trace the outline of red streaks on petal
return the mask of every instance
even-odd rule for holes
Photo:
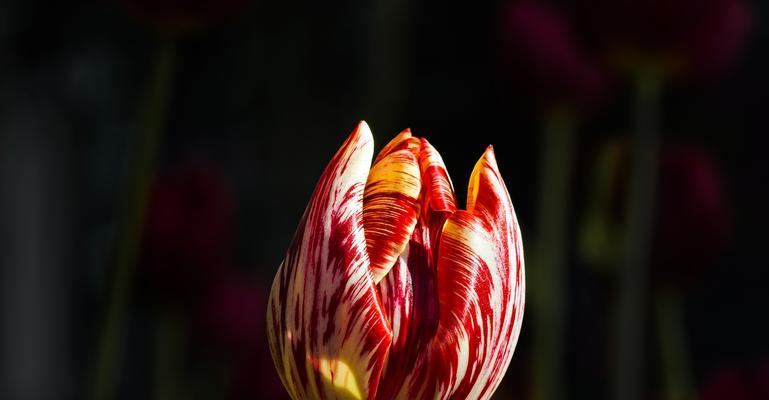
[[[375,161],[375,165],[388,155],[401,150],[408,150],[418,159],[423,187],[424,200],[430,207],[422,207],[425,213],[430,210],[452,212],[457,209],[453,186],[444,163],[440,155],[432,145],[424,138],[413,137],[410,130],[406,129],[397,136],[381,150]]]
[[[468,385],[462,385],[455,394],[463,394],[466,388],[470,394],[481,392],[490,395],[498,385],[512,357],[520,330],[523,316],[525,289],[525,278],[522,241],[518,222],[509,195],[499,171],[493,149],[490,145],[473,170],[468,190],[468,212],[480,219],[489,230],[492,253],[491,261],[486,263],[488,270],[488,276],[492,278],[486,302],[480,306],[485,314],[484,324],[491,327],[484,335],[486,352],[480,365],[483,371],[471,389]]]
[[[434,269],[429,263],[430,258],[424,246],[412,240],[409,244],[405,253],[399,258],[398,263],[379,285],[383,304],[392,304],[396,302],[400,305],[401,319],[397,322],[391,317],[393,329],[393,343],[381,379],[387,384],[381,385],[376,398],[386,400],[400,398],[399,393],[410,379],[416,366],[424,356],[434,337],[437,327],[437,295],[434,278]],[[408,296],[408,301],[388,297],[399,294],[388,289],[398,284],[411,285],[410,289],[400,291]],[[408,272],[406,280],[404,270]],[[396,325],[398,330],[396,339]]]
[[[488,228],[483,221],[464,210],[459,210],[446,221],[440,240],[440,250],[438,256],[437,274],[441,324],[448,326],[464,323],[467,318],[473,319],[473,315],[467,316],[473,307],[478,307],[479,297],[487,294],[490,281],[488,264],[493,262],[495,246],[491,242]]]
[[[457,208],[453,187],[444,163],[440,155],[430,143],[425,139],[421,139],[422,143],[422,151],[420,155],[420,166],[423,178],[423,184],[425,187],[426,200],[433,211],[443,211],[454,212]]]
[[[354,386],[364,398],[374,398],[379,382],[379,376],[391,342],[391,331],[379,304],[377,292],[370,277],[369,264],[362,222],[362,198],[373,150],[371,134],[365,123],[361,123],[337,152],[322,175],[273,284],[268,307],[268,336],[275,365],[282,380],[292,398],[337,398],[340,392]]]
[[[398,352],[406,347],[409,328],[414,306],[413,288],[413,284],[410,272],[405,259],[399,257],[391,270],[379,284],[377,287],[380,294],[382,309],[390,324],[392,331],[392,347],[391,351]]]
[[[407,150],[399,150],[389,154],[376,163],[369,174],[363,200],[363,220],[368,250],[371,262],[371,271],[376,284],[389,272],[399,255],[403,252],[416,225],[418,213],[418,199],[421,187],[419,167],[413,154]]]

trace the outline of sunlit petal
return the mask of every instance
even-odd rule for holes
[[[388,154],[373,166],[369,175],[364,194],[363,220],[370,259],[372,275],[376,284],[388,273],[406,246],[417,222],[418,210],[418,199],[421,187],[419,166],[413,154],[407,150],[400,150]]]
[[[457,209],[453,186],[444,163],[440,155],[430,143],[426,139],[422,139],[422,152],[420,155],[420,168],[422,172],[424,186],[428,201],[433,211],[447,211],[452,212]]]
[[[299,399],[373,398],[391,339],[389,326],[379,306],[376,289],[371,278],[362,221],[363,193],[373,152],[372,136],[366,124],[362,122],[342,146],[323,173],[273,284],[268,307],[268,335],[271,349],[278,372],[291,397]]]

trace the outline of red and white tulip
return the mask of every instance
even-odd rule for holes
[[[329,163],[321,177],[273,283],[268,306],[267,326],[271,351],[278,372],[292,399],[488,399],[497,388],[510,362],[519,335],[524,309],[525,277],[521,235],[510,197],[498,170],[493,150],[489,147],[474,168],[468,188],[467,210],[458,210],[451,181],[439,153],[424,139],[413,137],[407,129],[383,148],[372,166],[373,140],[369,127],[362,121]]]

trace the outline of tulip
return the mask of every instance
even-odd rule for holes
[[[657,170],[653,247],[651,253],[651,273],[652,283],[659,288],[674,287],[681,289],[689,288],[698,282],[704,274],[725,251],[731,236],[730,204],[721,169],[713,156],[699,147],[688,144],[663,143],[659,151]],[[587,203],[589,207],[581,236],[582,251],[588,265],[594,267],[606,267],[616,256],[617,238],[622,225],[626,223],[625,210],[622,203],[628,189],[626,182],[629,174],[630,148],[627,143],[611,142],[600,148],[595,168],[595,186]]]
[[[185,165],[164,170],[150,188],[143,232],[141,253],[140,278],[154,299],[175,304],[189,305],[203,299],[211,290],[213,283],[230,271],[231,255],[234,238],[234,202],[224,177],[209,165]]]
[[[407,129],[383,148],[371,167],[373,140],[366,122],[361,122],[330,162],[317,185],[292,242],[274,280],[268,304],[267,324],[270,347],[279,376],[293,399],[488,399],[498,386],[512,358],[522,322],[525,290],[523,252],[520,231],[511,202],[490,146],[475,167],[470,180],[466,210],[458,210],[451,182],[439,154],[425,139],[413,137]]]
[[[661,68],[666,75],[677,78],[706,78],[715,76],[727,69],[736,61],[745,46],[751,26],[751,16],[748,0],[650,0],[644,1],[614,0],[600,0],[588,7],[583,8],[579,14],[583,14],[585,29],[599,51],[604,52],[619,66],[625,68],[636,68],[640,65],[651,64]]]
[[[202,30],[235,15],[247,6],[248,0],[220,0],[216,1],[208,0],[115,0],[118,6],[124,10],[127,14],[161,33],[175,35],[189,33]]]
[[[724,253],[730,240],[731,226],[729,196],[722,172],[716,158],[703,149],[690,145],[665,145],[660,153],[658,183],[655,240],[654,244],[652,277],[655,284],[662,286],[679,286],[685,288],[698,282],[704,274]]]
[[[580,38],[574,31],[570,20],[563,15],[557,8],[543,4],[530,2],[516,2],[509,5],[504,22],[506,53],[513,61],[515,78],[528,94],[527,99],[533,98],[539,101],[546,109],[557,107],[576,107],[584,109],[595,105],[607,94],[608,84],[608,77],[582,45]]]
[[[263,334],[265,321],[268,287],[260,282],[237,274],[232,274],[211,285],[214,286],[204,305],[196,310],[194,332],[198,340],[196,344],[199,348],[214,350],[210,354],[226,366],[227,374],[228,399],[248,399],[281,400],[287,398],[279,378],[273,370],[267,342]]]
[[[763,360],[750,363],[746,365],[721,367],[711,374],[705,380],[700,391],[696,397],[699,400],[764,400],[769,399],[769,360]]]

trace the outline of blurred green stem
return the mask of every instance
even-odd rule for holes
[[[182,322],[177,315],[170,313],[166,313],[157,319],[155,342],[155,362],[154,399],[159,400],[172,400],[182,398],[181,394],[182,388],[180,384],[181,364],[183,348],[183,329]]]
[[[660,122],[661,77],[656,68],[640,68],[635,78],[636,87],[635,108],[635,130],[631,148],[632,154],[627,210],[626,229],[621,249],[618,272],[618,296],[615,320],[616,324],[615,339],[615,375],[614,398],[618,400],[638,400],[644,397],[643,356],[644,334],[644,292],[646,288],[647,272],[654,217],[655,184]]]
[[[663,366],[663,375],[665,390],[665,398],[669,400],[684,400],[692,398],[693,392],[691,369],[689,358],[683,302],[680,293],[671,290],[659,292],[656,296],[655,303],[655,311],[657,332]]]
[[[103,400],[115,398],[116,375],[121,357],[120,347],[123,336],[125,315],[131,289],[143,223],[143,219],[149,188],[154,177],[158,141],[163,128],[174,61],[174,47],[172,42],[166,41],[160,47],[151,74],[138,133],[135,139],[127,185],[120,215],[119,228],[114,256],[114,269],[111,273],[111,279],[103,323],[93,367],[90,391],[90,398],[94,400]]]
[[[565,299],[565,277],[566,229],[570,198],[569,178],[573,159],[575,136],[573,115],[566,110],[558,109],[547,113],[544,118],[544,133],[541,147],[539,207],[536,248],[529,272],[535,312],[536,329],[534,348],[534,398],[538,400],[559,400],[563,398],[564,384],[562,377],[565,339],[564,313]]]

